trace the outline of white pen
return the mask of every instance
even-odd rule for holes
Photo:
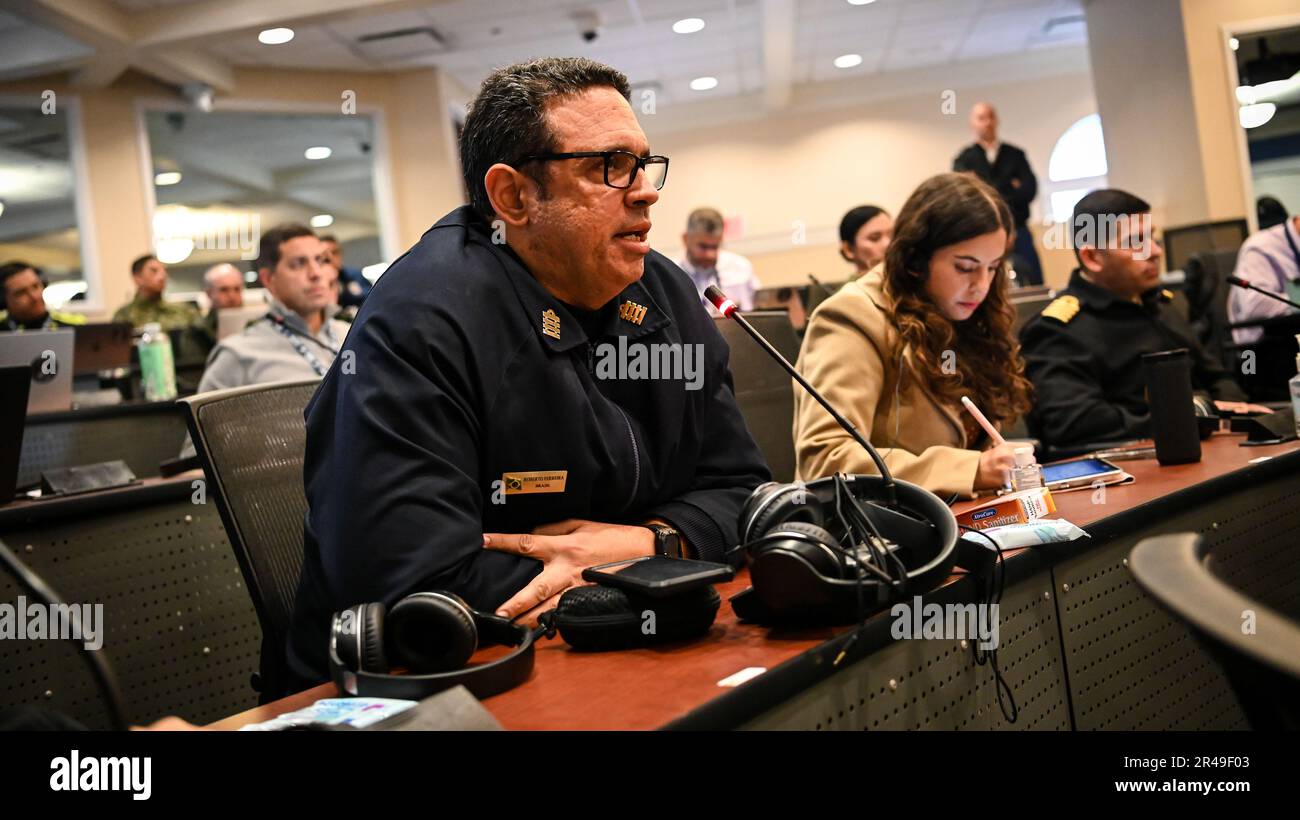
[[[962,396],[961,402],[979,424],[989,435],[995,446],[1000,446],[1005,444],[1006,442],[997,430],[989,421],[968,396]]]

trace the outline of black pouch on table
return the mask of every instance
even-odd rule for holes
[[[721,602],[718,592],[710,585],[665,598],[654,598],[609,587],[596,585],[571,588],[563,594],[553,614],[554,623],[564,641],[576,650],[601,651],[644,647],[700,637],[712,626]]]

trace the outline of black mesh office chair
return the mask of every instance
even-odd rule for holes
[[[793,438],[793,383],[790,376],[731,319],[716,318],[717,327],[730,348],[730,363],[738,406],[752,435],[768,463],[773,479],[780,482],[788,482],[794,479],[795,461]],[[799,341],[785,311],[753,311],[743,315],[784,356],[792,362],[796,361],[799,351]]]
[[[1238,249],[1220,249],[1193,254],[1184,265],[1184,290],[1188,306],[1188,316],[1202,346],[1213,355],[1219,358],[1233,372],[1238,370],[1235,350],[1228,326],[1227,305],[1231,287],[1224,281],[1234,271]]]
[[[304,409],[319,384],[318,380],[250,386],[206,393],[184,399],[190,434],[208,480],[208,494],[215,499],[263,629],[260,691],[265,694],[280,692],[284,671],[284,651],[303,558],[303,530],[307,507],[303,483],[305,440]]]
[[[1300,568],[1300,544],[1292,540],[1263,538],[1230,550],[1220,550],[1196,534],[1184,533],[1144,539],[1131,551],[1129,563],[1137,583],[1171,613],[1185,623],[1221,665],[1249,721],[1254,729],[1300,729]]]

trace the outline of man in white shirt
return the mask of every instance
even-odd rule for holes
[[[1234,274],[1251,284],[1294,301],[1300,301],[1300,217],[1294,217],[1272,227],[1254,234],[1241,246]],[[1231,288],[1229,292],[1228,311],[1229,320],[1234,323],[1271,318],[1293,312],[1285,303],[1256,292],[1240,288]],[[1260,327],[1235,328],[1232,332],[1235,343],[1243,345],[1252,344],[1261,338],[1263,331]]]
[[[750,262],[744,257],[721,248],[723,233],[723,217],[715,208],[698,208],[689,215],[686,231],[683,235],[684,255],[676,261],[693,281],[702,301],[714,316],[719,314],[702,294],[709,285],[715,284],[744,311],[753,311],[755,292],[762,287]]]
[[[250,324],[244,331],[221,340],[210,353],[198,392],[279,381],[322,378],[337,356],[350,326],[334,318],[337,274],[325,246],[310,228],[293,224],[277,226],[262,235],[257,266],[262,283],[268,291],[270,309],[265,317]]]

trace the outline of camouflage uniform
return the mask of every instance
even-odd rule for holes
[[[200,314],[197,308],[190,305],[167,302],[161,299],[153,300],[146,300],[136,297],[133,301],[121,307],[114,313],[112,321],[129,323],[137,330],[150,323],[158,323],[164,331],[188,328],[200,321]]]

